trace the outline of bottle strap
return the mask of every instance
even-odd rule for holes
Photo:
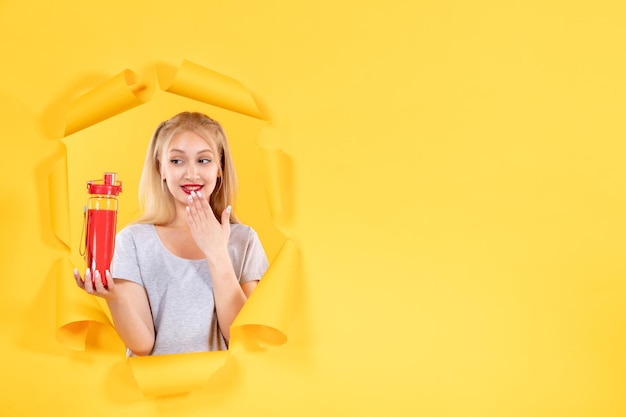
[[[83,210],[83,225],[81,229],[81,235],[80,240],[79,253],[81,256],[85,256],[86,250],[86,240],[85,236],[86,232],[86,222],[87,214],[86,205],[84,205]]]

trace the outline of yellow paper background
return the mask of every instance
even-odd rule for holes
[[[266,2],[111,2],[96,5],[75,1],[35,5],[9,0],[0,5],[1,51],[5,63],[0,70],[1,137],[5,157],[2,164],[2,262],[0,266],[0,348],[3,372],[0,415],[25,416],[55,412],[60,415],[275,415],[618,416],[626,414],[626,327],[624,247],[626,202],[624,129],[626,59],[623,54],[625,6],[620,1],[574,2],[463,2],[318,2],[305,5],[281,0]],[[250,145],[239,157],[257,159],[262,172],[241,172],[244,179],[260,177],[288,192],[288,196],[242,189],[241,217],[254,219],[254,199],[267,199],[263,209],[277,221],[259,234],[273,237],[277,227],[299,249],[301,277],[293,282],[292,312],[286,344],[270,347],[238,346],[202,387],[189,393],[155,398],[141,394],[129,365],[121,359],[106,326],[86,329],[87,351],[70,350],[56,340],[57,272],[66,268],[70,224],[55,223],[65,208],[50,196],[50,177],[66,154],[60,141],[71,104],[81,95],[128,69],[150,80],[150,70],[161,62],[176,67],[185,59],[240,81],[251,91],[269,125],[260,134],[264,150]],[[144,111],[160,119],[156,99],[115,117],[116,129],[129,133],[125,115]],[[277,254],[283,242],[270,238],[271,254]],[[136,192],[129,183],[122,198],[132,199]],[[289,178],[278,175],[288,166]]]
[[[151,85],[148,77],[143,77],[143,83],[137,82],[139,76],[128,69],[82,94],[70,106],[66,116],[64,143],[66,152],[53,169],[49,183],[52,230],[69,249],[56,272],[56,332],[58,341],[67,348],[82,351],[89,349],[117,351],[123,359],[126,350],[114,331],[108,308],[101,298],[92,297],[81,291],[67,277],[75,267],[82,271],[87,266],[78,254],[83,253],[85,186],[85,178],[101,178],[103,172],[116,171],[123,189],[132,189],[138,184],[147,145],[146,141],[160,121],[184,110],[204,112],[219,120],[228,132],[235,165],[244,167],[240,171],[246,197],[243,205],[234,204],[236,213],[241,206],[245,223],[255,226],[260,234],[270,262],[270,268],[232,326],[229,350],[235,352],[240,344],[248,349],[279,346],[287,341],[292,309],[294,282],[300,278],[299,252],[294,242],[271,226],[284,226],[285,201],[289,198],[282,178],[289,178],[291,171],[280,148],[269,148],[259,138],[259,120],[252,121],[242,116],[263,119],[250,90],[236,80],[184,59],[179,68],[161,64],[153,70],[160,82],[158,87]],[[150,397],[184,394],[202,389],[217,370],[224,366],[229,357],[227,352],[188,354],[129,359],[129,364],[135,381],[143,396]],[[126,225],[126,219],[133,219],[138,213],[137,200],[117,198],[123,201],[118,212],[119,230]],[[266,160],[264,177],[259,174],[264,170],[256,150],[260,147]],[[282,245],[274,260],[274,248],[279,241]],[[272,131],[265,126],[262,130],[266,134]]]

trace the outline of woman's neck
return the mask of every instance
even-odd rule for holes
[[[186,208],[181,205],[177,205],[175,218],[168,224],[163,227],[175,229],[184,230],[188,230],[189,228],[187,220],[187,215]]]

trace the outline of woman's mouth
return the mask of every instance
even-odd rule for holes
[[[181,188],[186,194],[191,194],[192,191],[198,192],[199,191],[203,188],[203,185],[197,184],[185,184],[187,185],[182,185]]]

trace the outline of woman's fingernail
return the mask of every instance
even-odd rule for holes
[[[229,214],[232,210],[232,209],[231,205],[228,205],[226,209]]]
[[[198,197],[201,198],[202,198],[202,195],[200,191],[198,191],[197,194]]]
[[[78,269],[76,268],[75,267],[73,271],[74,275],[78,275]]]

